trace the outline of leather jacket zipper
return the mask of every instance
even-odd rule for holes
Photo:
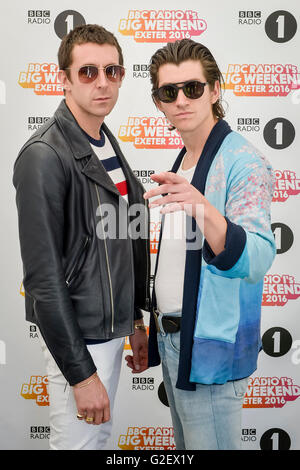
[[[110,267],[109,262],[107,246],[106,239],[104,235],[104,241],[105,251],[106,261],[108,273],[110,292],[111,305],[112,315],[111,331],[114,332],[114,307],[113,294],[112,283]],[[97,185],[95,184],[96,191],[99,207],[100,211],[101,209],[101,204],[100,197]],[[104,233],[103,218],[101,218],[101,222],[103,231],[103,235]]]
[[[69,287],[76,277],[79,271],[78,269],[77,269],[82,255],[84,252],[90,240],[90,238],[88,235],[85,239],[81,249],[80,250],[76,258],[76,260],[69,274],[66,279],[66,283],[68,287]]]

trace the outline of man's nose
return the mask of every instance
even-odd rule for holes
[[[176,99],[176,103],[177,105],[181,105],[186,104],[188,100],[183,91],[181,87],[178,91],[178,94]]]
[[[103,87],[107,86],[108,79],[107,79],[105,70],[100,68],[98,70],[98,75],[96,79],[96,83],[97,87]]]

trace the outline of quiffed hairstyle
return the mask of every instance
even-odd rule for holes
[[[122,50],[115,36],[103,27],[95,24],[88,24],[86,25],[82,25],[77,27],[72,30],[65,36],[63,38],[58,51],[58,62],[60,70],[65,70],[68,78],[70,77],[68,69],[72,63],[72,51],[74,46],[87,43],[95,43],[100,45],[107,44],[115,46],[118,51],[119,57],[119,65],[124,65]]]
[[[162,48],[158,49],[153,55],[150,61],[150,65],[149,69],[152,86],[152,93],[158,89],[159,82],[158,77],[159,68],[163,65],[169,63],[177,65],[188,60],[200,61],[204,71],[205,78],[211,88],[213,88],[216,81],[219,81],[220,85],[224,84],[224,79],[214,58],[207,47],[190,39],[183,39],[168,44]],[[212,106],[213,113],[216,118],[223,118],[225,114],[220,98]]]

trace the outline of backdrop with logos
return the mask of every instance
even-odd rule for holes
[[[272,226],[278,253],[264,283],[261,327],[263,346],[257,369],[250,378],[243,409],[243,423],[241,433],[242,448],[246,450],[269,449],[300,449],[300,432],[296,417],[300,411],[300,333],[299,310],[300,283],[299,252],[300,224],[297,212],[300,191],[299,134],[300,73],[298,28],[300,5],[296,0],[276,0],[263,4],[255,0],[243,2],[232,0],[220,5],[188,0],[183,4],[177,0],[165,0],[163,10],[159,1],[129,0],[114,3],[111,8],[104,2],[65,0],[19,2],[12,0],[3,4],[0,20],[0,40],[2,47],[0,72],[1,160],[1,274],[0,357],[0,449],[47,449],[50,430],[48,418],[49,402],[46,374],[36,327],[25,321],[21,263],[14,189],[12,182],[13,164],[22,145],[54,112],[62,98],[62,88],[57,76],[57,52],[62,36],[79,24],[98,23],[114,33],[120,42],[125,57],[126,77],[121,88],[118,104],[105,121],[117,138],[131,166],[147,190],[153,186],[150,174],[170,168],[182,145],[179,133],[168,131],[168,123],[152,103],[148,64],[154,51],[168,42],[187,37],[206,45],[216,58],[225,80],[223,95],[227,120],[231,127],[251,141],[270,161],[275,172],[276,182],[272,206]],[[114,413],[115,417],[112,435],[107,447],[111,449],[174,449],[173,430],[159,366],[138,375],[132,375],[124,360]],[[153,211],[151,221],[151,257],[153,273],[160,227],[158,215]],[[130,348],[127,338],[124,353],[124,357]],[[147,312],[144,323],[150,323]]]

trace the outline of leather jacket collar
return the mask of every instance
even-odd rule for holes
[[[82,173],[94,182],[119,196],[120,194],[118,190],[105,170],[104,167],[99,159],[93,151],[87,138],[82,131],[76,120],[67,105],[64,98],[61,102],[54,115],[59,127],[70,147],[75,158],[78,160],[88,156],[92,156],[82,170]],[[131,179],[122,155],[120,151],[115,148],[116,153],[121,160],[124,173],[127,179]],[[104,122],[101,127],[106,135],[110,137],[110,132]],[[113,142],[110,143],[114,146]]]

